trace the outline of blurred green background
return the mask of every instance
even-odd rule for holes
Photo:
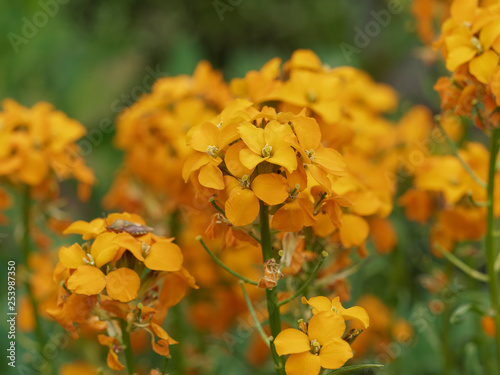
[[[278,56],[287,61],[293,51],[300,48],[311,49],[318,54],[323,62],[331,66],[351,65],[365,70],[377,80],[394,86],[400,94],[400,113],[415,104],[425,104],[435,111],[439,109],[439,99],[432,87],[438,77],[445,74],[442,64],[426,65],[416,56],[422,45],[415,33],[415,21],[410,12],[410,0],[401,0],[402,12],[391,16],[390,22],[362,48],[347,59],[340,46],[343,42],[354,46],[358,28],[362,29],[374,18],[373,13],[388,8],[385,0],[310,0],[273,1],[255,0],[193,0],[189,1],[131,0],[88,1],[70,0],[63,4],[56,0],[40,1],[1,1],[0,46],[0,99],[11,97],[27,107],[39,101],[47,101],[82,123],[90,130],[98,127],[102,121],[114,120],[119,107],[130,105],[144,89],[144,79],[153,72],[157,75],[191,74],[199,60],[206,59],[228,79],[244,76],[248,70],[259,69],[268,59]],[[394,362],[383,374],[441,374],[442,359],[440,351],[440,319],[430,315],[426,302],[430,298],[415,282],[418,273],[428,271],[433,260],[429,254],[425,230],[407,225],[400,210],[396,210],[394,216],[400,238],[399,247],[392,254],[365,262],[354,282],[353,298],[365,293],[374,293],[394,307],[396,313],[409,319],[420,310],[415,319],[427,323],[426,328],[416,332],[418,338],[411,348],[399,347],[394,355],[388,354]],[[63,194],[67,199],[75,219],[89,220],[102,215],[101,200],[110,187],[114,173],[122,161],[122,152],[112,147],[113,132],[104,135],[87,158],[87,164],[95,170],[98,182],[93,191],[91,204],[82,205],[74,200],[75,184],[70,182],[63,185]],[[245,373],[238,359],[221,356],[215,363],[229,373]],[[2,260],[18,257],[9,250],[16,247],[12,235],[2,242]],[[18,204],[8,211],[11,221],[6,233],[15,233]],[[478,325],[462,326],[465,337],[471,337]],[[1,341],[6,337],[3,323],[0,328]],[[408,238],[422,238],[415,243],[409,243]],[[7,370],[2,359],[2,374]]]

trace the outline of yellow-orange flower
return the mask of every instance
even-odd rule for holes
[[[332,301],[326,297],[322,296],[313,297],[308,300],[304,297],[302,297],[302,303],[310,305],[313,309],[313,315],[323,311],[331,311],[342,316],[344,320],[348,320],[353,319],[358,321],[362,324],[365,329],[369,327],[369,318],[368,314],[364,308],[358,306],[354,306],[350,308],[345,309],[340,302],[340,297],[335,297]]]
[[[352,357],[352,350],[348,343],[341,338],[345,330],[345,323],[341,316],[330,311],[322,311],[313,316],[310,321],[306,332],[299,330],[290,328],[283,331],[275,338],[274,343],[278,355],[283,355],[290,354],[285,366],[287,375],[317,375],[321,368],[334,369],[341,367]]]

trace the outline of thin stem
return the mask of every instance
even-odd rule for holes
[[[477,280],[484,282],[488,282],[490,278],[489,276],[485,274],[473,269],[453,254],[447,251],[439,244],[435,242],[434,246],[439,252],[442,255],[449,261],[455,265],[458,268],[467,274],[471,277]]]
[[[162,375],[166,374],[166,372],[169,362],[171,358],[172,357],[165,357],[165,360],[164,365],[162,371]]]
[[[460,155],[456,146],[452,140],[450,138],[442,126],[440,120],[438,116],[436,116],[436,122],[439,128],[447,142],[451,148],[454,154],[467,172],[481,187],[486,188],[486,184],[472,169],[463,159]]]
[[[497,155],[499,150],[499,146],[498,142],[500,134],[500,129],[492,127],[490,142],[490,156],[488,174],[487,200],[491,203],[487,208],[487,231],[485,241],[485,248],[487,264],[487,270],[489,277],[489,289],[492,308],[495,312],[494,317],[496,329],[496,353],[498,369],[500,373],[500,315],[498,278],[495,269],[495,262],[496,258],[495,243],[494,193],[495,168]]]
[[[450,303],[445,303],[444,308],[441,319],[442,319],[441,340],[442,344],[443,364],[443,375],[450,375],[453,368],[453,363],[451,351],[450,338],[450,330],[451,326],[450,322],[451,308]],[[445,268],[445,272],[448,280],[452,280],[452,274],[454,270],[452,264],[448,263]]]
[[[270,290],[266,288],[266,295],[270,329],[273,340],[271,342],[271,350],[276,369],[278,375],[285,375],[283,363],[282,359],[277,354],[274,344],[274,339],[277,337],[281,330],[281,319],[278,302],[277,289],[276,287]],[[270,228],[269,223],[269,208],[260,200],[260,225],[261,243],[264,262],[273,258]]]
[[[22,208],[22,218],[24,227],[24,231],[22,239],[22,249],[23,259],[27,272],[27,276],[25,285],[29,300],[33,307],[35,323],[34,324],[35,336],[37,341],[39,354],[44,360],[44,366],[41,373],[49,374],[53,373],[51,364],[43,355],[45,343],[45,336],[43,331],[40,317],[38,313],[38,303],[33,293],[30,282],[31,271],[29,265],[29,258],[31,251],[31,237],[30,233],[31,221],[31,187],[26,185],[23,197]]]
[[[218,264],[224,269],[231,274],[246,283],[253,285],[258,285],[258,282],[256,282],[241,275],[235,271],[226,266],[206,245],[203,240],[201,236],[198,236],[196,239],[198,240],[207,252],[212,258]]]
[[[135,362],[132,350],[129,331],[127,329],[127,323],[124,319],[119,319],[121,329],[122,333],[122,343],[124,347],[123,350],[125,356],[128,374],[132,375],[136,373],[136,369]]]
[[[239,283],[243,293],[244,297],[246,303],[254,323],[255,327],[257,330],[262,339],[267,346],[270,347],[270,345],[269,340],[264,331],[256,315],[256,313],[254,309],[250,299],[244,285],[244,282],[240,280]]]
[[[212,206],[223,215],[225,216],[225,212],[222,208],[218,206],[216,201],[214,197],[210,197],[209,200],[209,204],[210,202]]]
[[[278,307],[286,304],[290,302],[299,296],[303,291],[315,278],[322,266],[326,258],[324,254],[322,254],[322,258],[316,265],[314,269],[309,276],[304,282],[296,291],[293,295],[278,303]]]

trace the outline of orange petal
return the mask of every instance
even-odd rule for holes
[[[242,188],[238,189],[235,189],[226,202],[225,207],[226,216],[234,226],[242,226],[247,225],[253,222],[257,216],[260,210],[258,198],[257,198],[252,190]]]
[[[98,268],[91,266],[85,265],[83,266],[79,266],[70,276],[67,281],[68,289],[75,293],[79,294],[88,295],[96,295],[100,293],[104,288],[106,284],[105,276]]]
[[[321,165],[325,169],[330,173],[335,174],[345,171],[346,164],[342,155],[337,151],[331,148],[326,148],[320,147],[315,151],[313,163]]]
[[[288,185],[286,179],[282,176],[278,174],[274,173],[269,173],[258,175],[252,182],[251,187],[256,196],[261,200],[270,205],[275,205],[283,203],[289,196],[288,191]]]
[[[175,244],[171,242],[165,240],[161,240],[153,244],[149,250],[149,252],[144,262],[147,267],[152,270],[163,271],[177,271],[181,269],[182,264],[183,260],[183,256],[179,247]]]
[[[296,199],[289,203],[285,203],[275,214],[272,219],[271,224],[272,228],[285,232],[296,232],[301,230],[304,226],[304,215],[301,208],[298,203],[297,199]]]
[[[342,217],[342,225],[340,229],[340,239],[344,247],[348,248],[350,247],[359,246],[364,243],[369,233],[369,226],[367,222],[362,218],[358,216],[349,214],[344,214]]]
[[[450,71],[454,71],[461,65],[469,61],[476,55],[476,51],[470,47],[459,47],[450,51],[446,59],[446,68]]]
[[[86,254],[77,242],[69,247],[61,247],[59,254],[59,260],[61,264],[68,268],[76,269],[77,267],[85,265],[83,259],[86,258]]]
[[[212,163],[209,163],[201,167],[198,177],[200,184],[206,187],[215,189],[220,190],[224,189],[223,175],[220,169]]]
[[[321,134],[319,126],[315,119],[308,117],[298,116],[293,122],[294,132],[296,133],[300,146],[305,150],[315,150],[321,142]]]
[[[107,358],[107,366],[113,370],[121,371],[121,370],[125,369],[125,366],[120,362],[116,353],[110,348]]]
[[[98,235],[106,230],[105,220],[101,218],[97,218],[89,222],[81,221],[77,221],[68,226],[63,232],[63,234],[80,234],[84,240],[88,240],[94,238]]]
[[[44,180],[47,175],[49,170],[43,154],[41,152],[31,151],[25,155],[24,165],[18,170],[17,174],[20,180],[25,183],[31,185],[38,185]]]
[[[196,153],[189,156],[186,160],[183,166],[182,172],[182,176],[185,182],[188,181],[191,174],[199,169],[203,166],[209,163],[210,159],[209,160],[210,156],[205,153]]]
[[[467,21],[472,21],[478,4],[478,0],[454,0],[451,5],[450,10],[451,16],[454,22],[459,25]]]
[[[332,311],[332,301],[326,297],[322,296],[317,296],[319,297],[313,297],[308,300],[304,297],[303,296],[301,300],[303,304],[307,304],[313,307],[313,314],[315,314],[322,311]]]
[[[107,274],[106,281],[106,289],[109,296],[113,299],[122,302],[129,302],[137,297],[137,293],[140,287],[140,279],[137,273],[128,268],[122,267]]]
[[[321,346],[335,338],[340,338],[343,334],[346,327],[344,320],[341,316],[331,311],[322,311],[313,316],[310,321],[308,328],[308,335],[310,340],[317,340]]]
[[[321,360],[318,356],[311,353],[308,351],[303,353],[297,354],[292,354],[288,359],[285,366],[285,370],[287,375],[318,375],[321,368]]]
[[[106,232],[97,236],[92,244],[90,252],[96,263],[96,267],[100,267],[105,264],[112,260],[118,251],[119,247],[114,241],[118,234],[113,232]]]
[[[288,172],[293,172],[297,167],[297,161],[296,154],[293,148],[288,145],[284,145],[286,146],[277,147],[277,149],[272,151],[272,155],[268,160],[270,163],[282,166],[282,167],[286,168]]]
[[[135,257],[137,259],[144,262],[144,258],[142,254],[142,250],[143,242],[138,240],[128,233],[120,233],[113,239],[113,243],[118,245],[130,251]]]
[[[280,356],[288,354],[305,352],[310,350],[310,341],[307,335],[303,332],[296,329],[289,328],[281,331],[275,339],[274,344],[277,352]]]
[[[238,127],[238,133],[240,134],[241,138],[247,147],[255,154],[261,155],[262,149],[265,145],[264,130],[260,128],[256,128],[255,126],[250,123],[245,123]],[[240,157],[242,161],[243,163],[243,158]],[[246,166],[250,169],[251,167]]]
[[[348,309],[347,309],[343,312],[341,314],[345,320],[349,320],[353,319],[358,321],[363,325],[364,329],[368,328],[369,326],[369,318],[368,314],[364,308],[358,306],[354,306]]]
[[[268,157],[263,157],[261,156],[261,152],[260,150],[258,154],[252,151],[250,148],[246,147],[242,148],[239,155],[241,163],[247,168],[249,169],[253,169],[259,164],[264,161],[268,159]]]
[[[493,75],[498,65],[499,59],[497,53],[491,50],[488,50],[479,56],[473,59],[469,64],[469,70],[471,74],[477,78],[480,82],[484,83],[488,83]]]
[[[225,163],[228,169],[233,176],[240,178],[246,175],[250,176],[254,170],[246,167],[241,163],[240,158],[240,152],[245,146],[244,142],[239,141],[235,144],[231,145],[227,150],[225,154]]]
[[[186,292],[187,283],[186,279],[179,275],[175,273],[171,273],[166,275],[160,294],[160,303],[162,307],[168,308],[177,304],[185,296]]]
[[[170,344],[177,344],[178,342],[170,337],[164,329],[159,325],[153,322],[151,323],[151,327],[152,329],[154,334],[158,337],[165,340]]]
[[[335,338],[322,346],[320,350],[319,357],[321,361],[321,367],[328,369],[336,369],[342,367],[349,359],[353,357],[353,353],[351,348],[349,344],[345,341],[339,338]]]

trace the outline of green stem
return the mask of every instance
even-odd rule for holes
[[[123,349],[126,361],[127,370],[129,375],[136,373],[136,369],[135,362],[131,345],[130,337],[130,333],[127,329],[127,323],[124,319],[119,319],[121,329],[122,333],[122,339]]]
[[[443,368],[443,375],[448,375],[452,373],[453,363],[451,350],[450,339],[450,323],[451,307],[449,302],[445,302],[444,310],[442,314],[442,327],[441,331],[442,343],[442,349],[444,365]],[[452,279],[453,267],[451,263],[447,263],[445,269],[445,271],[448,281]]]
[[[278,307],[286,304],[290,302],[299,296],[303,291],[315,278],[322,266],[326,258],[322,253],[323,258],[317,263],[314,269],[307,279],[304,282],[296,291],[293,295],[278,303]]]
[[[240,280],[239,283],[243,293],[244,297],[246,303],[254,323],[255,327],[265,344],[269,347],[270,345],[269,340],[264,331],[256,315],[256,313],[254,309],[250,299],[244,285],[244,282]]]
[[[26,268],[27,274],[25,285],[29,300],[33,308],[35,322],[34,323],[35,336],[37,341],[39,354],[44,360],[45,365],[41,373],[52,374],[52,367],[50,362],[43,355],[45,343],[45,336],[43,331],[40,317],[38,313],[38,303],[33,293],[30,283],[31,271],[29,265],[29,256],[31,252],[31,237],[30,233],[31,221],[31,187],[26,185],[23,197],[22,208],[22,218],[24,227],[24,231],[22,239],[22,247],[23,261]]]
[[[275,286],[272,290],[266,289],[266,295],[270,329],[273,339],[271,342],[271,350],[276,369],[278,375],[285,375],[283,363],[282,359],[278,355],[274,346],[274,340],[281,331],[281,319],[278,302],[277,289]],[[260,225],[261,243],[264,263],[265,262],[273,258],[271,236],[269,222],[269,208],[260,200]]]
[[[196,239],[198,240],[206,251],[212,258],[218,264],[224,269],[231,274],[246,283],[253,285],[258,285],[258,282],[256,282],[241,275],[235,271],[226,266],[206,245],[203,240],[201,236],[198,236]]]
[[[436,122],[444,137],[447,142],[451,148],[455,156],[462,165],[467,172],[481,187],[486,188],[486,184],[473,170],[463,159],[460,155],[456,146],[450,138],[446,132],[441,124],[440,120],[438,116],[436,116]]]
[[[498,154],[499,146],[498,142],[500,134],[500,129],[492,127],[490,142],[490,156],[488,172],[487,201],[491,203],[487,208],[487,231],[485,241],[485,245],[487,264],[487,269],[489,277],[489,289],[492,308],[495,312],[494,317],[496,329],[496,354],[498,369],[500,373],[500,315],[498,277],[495,271],[495,262],[496,258],[495,243],[494,195],[494,186],[496,159]]]
[[[170,357],[165,357],[165,360],[164,365],[162,371],[162,375],[166,374],[166,372],[170,359]]]
[[[484,282],[488,282],[490,278],[489,276],[476,270],[475,270],[466,264],[461,260],[453,254],[445,249],[438,243],[434,243],[434,248],[449,261],[461,270],[472,278]],[[494,266],[495,258],[493,261],[493,268]]]

